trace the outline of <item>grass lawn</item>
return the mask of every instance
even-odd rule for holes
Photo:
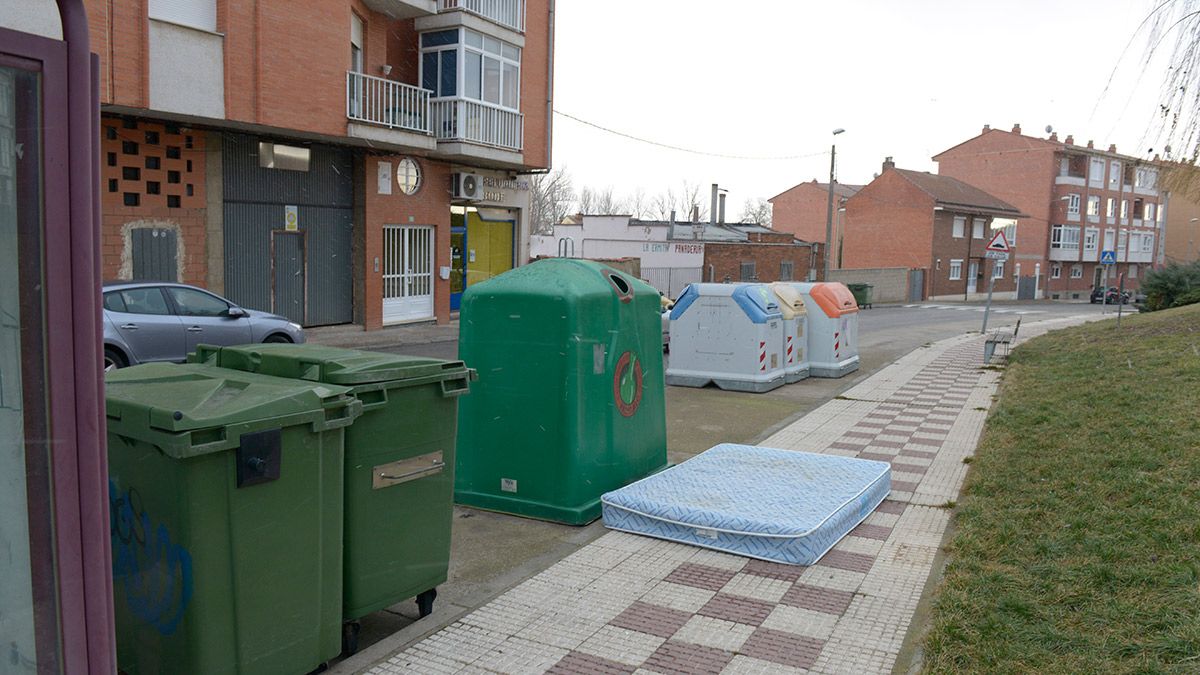
[[[935,602],[925,646],[924,668],[933,673],[1200,673],[1200,305],[1127,318],[1118,332],[1111,320],[1053,333],[1027,342],[1013,353],[959,503],[949,565]]]

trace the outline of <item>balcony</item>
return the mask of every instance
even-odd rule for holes
[[[1055,185],[1062,185],[1085,186],[1086,179],[1082,176],[1062,175],[1055,176]]]
[[[438,141],[438,150],[450,156],[467,160],[485,160],[497,164],[521,164],[523,141],[523,114],[483,102],[460,98],[442,98],[431,101],[431,117],[433,121],[433,132]]]
[[[1049,252],[1049,259],[1053,261],[1065,261],[1074,262],[1080,260],[1080,252],[1077,246],[1073,248],[1051,248]]]
[[[525,0],[438,0],[438,12],[460,10],[479,16],[521,33],[525,31]]]
[[[436,0],[363,0],[364,4],[373,11],[381,13],[393,19],[406,19],[435,14],[438,8]]]
[[[421,88],[395,81],[351,71],[347,75],[347,100],[348,135],[405,148],[434,149],[437,145],[432,135],[430,111],[430,92]]]

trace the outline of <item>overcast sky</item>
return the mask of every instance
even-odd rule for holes
[[[901,168],[937,171],[931,156],[979,133],[985,123],[1007,130],[1019,122],[1026,134],[1044,135],[1046,125],[1082,144],[1093,138],[1098,147],[1116,143],[1120,152],[1141,155],[1154,141],[1143,137],[1161,80],[1161,69],[1139,79],[1146,40],[1140,38],[1120,57],[1135,28],[1156,3],[1145,0],[879,0],[718,2],[710,0],[563,0],[556,3],[555,109],[599,125],[658,142],[712,153],[759,157],[810,156],[784,160],[735,160],[689,154],[623,138],[557,115],[554,121],[554,164],[571,172],[575,186],[612,187],[620,194],[643,188],[649,196],[688,181],[703,185],[703,202],[713,181],[729,190],[728,218],[736,219],[746,198],[768,198],[802,181],[828,179],[830,131],[846,128],[837,138],[838,182],[868,183],[889,154]],[[1106,80],[1120,62],[1114,88],[1102,98]]]

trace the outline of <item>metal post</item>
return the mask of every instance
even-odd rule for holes
[[[1000,261],[992,260],[993,266],[990,275],[990,279],[982,325],[981,334],[986,334],[987,327],[995,280],[995,266]]]
[[[1102,286],[1102,314],[1107,314],[1107,303],[1108,277],[1109,265],[1103,265]]]
[[[828,276],[830,261],[830,249],[832,242],[832,226],[833,204],[835,185],[835,175],[836,143],[831,146],[831,154],[830,173],[828,187],[827,214],[827,222],[825,242],[823,253],[823,280],[828,281]]]
[[[1118,274],[1118,295],[1117,299],[1118,301],[1117,326],[1118,330],[1120,327],[1120,323],[1122,314],[1123,304],[1124,272],[1123,273]]]

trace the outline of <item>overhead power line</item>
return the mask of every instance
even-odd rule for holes
[[[711,152],[681,147],[636,136],[591,122],[561,111],[554,108],[555,114],[596,129],[631,140],[667,149],[696,155],[727,159],[755,161],[776,161],[793,160],[814,157],[829,154],[829,151],[821,151],[804,154],[781,156],[758,156],[740,155]]]

